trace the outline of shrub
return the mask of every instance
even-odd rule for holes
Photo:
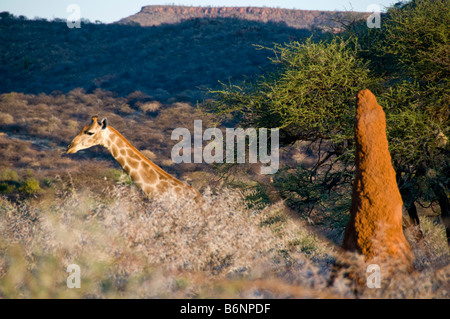
[[[107,169],[104,174],[105,181],[106,179],[110,179],[115,183],[126,184],[130,185],[133,183],[130,177],[121,169]]]
[[[5,169],[0,172],[0,180],[5,181],[12,181],[16,182],[19,180],[19,176],[17,172],[15,170],[11,169]]]
[[[156,154],[153,152],[149,150],[144,150],[140,152],[149,159],[153,161],[157,158]]]
[[[156,113],[160,109],[162,105],[161,103],[157,101],[152,101],[154,102],[149,102],[139,105],[139,109],[143,112],[146,113]]]
[[[23,193],[24,195],[31,196],[38,194],[41,190],[39,183],[39,181],[34,178],[30,178],[32,177],[28,178],[25,181],[19,189],[19,191]]]
[[[14,118],[11,114],[2,112],[0,112],[0,124],[10,124],[14,123]]]
[[[414,0],[402,6],[394,6],[389,8],[387,20],[384,30],[386,33],[383,49],[386,54],[391,54],[397,62],[415,78],[425,82],[431,82],[435,83],[443,81],[448,81],[450,74],[450,49],[448,43],[449,32],[448,27],[450,23],[450,9],[448,1],[436,0]]]

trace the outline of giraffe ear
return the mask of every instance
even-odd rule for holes
[[[102,129],[106,129],[107,125],[107,119],[105,118],[103,118],[101,122]]]

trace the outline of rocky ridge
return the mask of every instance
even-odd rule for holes
[[[293,28],[310,30],[315,27],[326,28],[331,28],[332,31],[338,31],[340,25],[339,21],[364,18],[369,13],[359,12],[325,11],[286,9],[265,7],[205,7],[183,6],[164,6],[153,5],[142,7],[141,11],[135,14],[115,22],[121,24],[136,24],[142,26],[157,26],[163,24],[174,24],[179,23],[185,20],[200,18],[212,19],[215,18],[235,18],[243,20],[278,23],[284,23],[288,26]]]

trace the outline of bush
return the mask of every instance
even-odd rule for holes
[[[20,192],[27,196],[33,196],[38,194],[41,190],[39,183],[35,178],[29,178],[25,180],[25,181],[19,189]]]
[[[8,113],[0,112],[0,124],[10,124],[14,123],[14,119],[12,115]]]
[[[156,101],[151,101],[153,102],[149,102],[139,105],[139,109],[144,113],[155,113],[159,111],[162,105],[160,102]]]
[[[425,82],[430,82],[437,83],[443,81],[448,81],[450,74],[450,50],[448,42],[450,19],[450,6],[448,1],[438,0],[414,0],[404,5],[390,7],[387,13],[388,15],[384,32],[386,32],[383,50],[386,54],[391,54],[397,62],[415,78]]]
[[[12,181],[16,182],[19,180],[19,176],[17,172],[15,170],[9,169],[5,169],[0,172],[0,180],[3,181]]]

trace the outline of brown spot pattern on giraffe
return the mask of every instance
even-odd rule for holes
[[[72,153],[76,152],[77,144],[84,140],[83,150],[89,143],[88,147],[99,144],[104,146],[109,150],[112,155],[131,178],[146,194],[152,195],[158,192],[164,192],[172,190],[179,194],[184,193],[194,197],[197,201],[201,196],[198,192],[188,185],[180,181],[163,170],[145,157],[115,129],[109,126],[104,126],[98,122],[98,117],[93,117],[90,125],[86,126],[82,130],[69,145],[68,153],[75,149]],[[97,131],[94,136],[87,138],[85,132],[87,130]]]

